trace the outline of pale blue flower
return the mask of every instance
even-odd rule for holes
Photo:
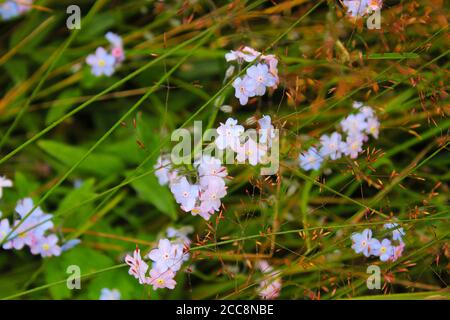
[[[57,244],[58,240],[57,236],[53,234],[48,235],[47,237],[43,236],[41,237],[36,240],[36,242],[31,245],[30,244],[31,252],[31,253],[35,255],[40,254],[43,258],[48,257],[55,256],[59,256],[61,253],[61,249],[59,245]]]
[[[320,154],[315,147],[311,147],[308,151],[301,153],[299,156],[300,167],[307,171],[312,170],[318,170],[323,162],[323,158]]]
[[[253,79],[256,85],[255,90],[255,95],[260,96],[265,95],[266,87],[272,87],[276,85],[277,79],[270,73],[267,65],[259,63],[255,66],[251,66],[247,71],[247,75],[252,79]]]
[[[371,246],[372,254],[376,256],[379,256],[380,260],[384,262],[387,261],[393,257],[394,253],[394,248],[391,244],[391,241],[388,239],[383,239],[381,242],[377,240],[373,242]]]
[[[344,144],[342,141],[342,137],[339,133],[335,132],[333,132],[330,136],[326,135],[322,135],[320,139],[321,144],[320,153],[322,157],[327,157],[329,156],[331,160],[335,160],[340,158],[342,154],[342,152],[344,148]]]
[[[244,78],[236,78],[233,83],[233,87],[235,88],[235,97],[239,99],[241,105],[246,105],[248,101],[248,98],[251,97],[255,96],[256,85],[256,81],[253,80],[253,79],[246,75]]]
[[[1,16],[3,20],[9,20],[14,18],[20,15],[20,9],[18,4],[14,1],[5,1],[4,3],[0,4],[0,16]]]
[[[79,239],[71,239],[66,242],[61,246],[61,250],[62,252],[67,251],[73,248],[78,245],[82,241]]]
[[[357,253],[363,253],[364,256],[369,257],[372,253],[372,249],[374,242],[379,241],[377,240],[372,238],[372,232],[370,229],[366,229],[361,233],[353,233],[351,237],[353,243],[352,245],[352,249]]]
[[[398,241],[402,242],[402,236],[405,236],[405,232],[404,232],[403,228],[399,228],[399,225],[396,223],[386,223],[384,226],[384,228],[389,230],[392,229],[392,238],[394,241]]]
[[[355,134],[348,136],[345,143],[342,148],[342,152],[346,155],[351,157],[349,158],[355,159],[357,158],[359,153],[362,152],[362,147],[365,136],[364,134],[358,133],[360,134]]]
[[[94,54],[90,54],[86,59],[87,64],[91,65],[91,71],[95,76],[99,76],[103,75],[110,76],[114,73],[114,66],[116,60],[113,55],[107,53],[106,49],[99,47]]]
[[[176,272],[180,269],[183,261],[183,245],[177,244],[173,244],[167,239],[160,239],[158,244],[158,248],[151,250],[147,257],[154,261],[154,267],[162,272],[164,272],[169,269]]]
[[[104,288],[101,290],[101,294],[99,300],[120,300],[121,298],[121,294],[119,290],[117,289],[112,289]]]
[[[351,114],[342,120],[340,124],[343,131],[350,135],[357,135],[364,131],[367,127],[366,118],[363,113],[359,113],[357,114]]]
[[[191,185],[184,176],[179,181],[171,185],[171,191],[173,194],[177,203],[180,204],[182,209],[187,212],[191,211],[195,207],[196,201],[199,196],[199,190],[200,190],[198,185]]]
[[[347,13],[352,16],[355,17],[360,17],[366,14],[369,0],[343,0],[343,4],[347,7]]]

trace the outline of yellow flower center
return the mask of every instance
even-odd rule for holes
[[[165,279],[159,278],[158,277],[157,282],[159,285],[164,285],[165,281],[163,280]]]
[[[98,65],[101,67],[104,67],[106,64],[105,60],[101,59],[98,61]]]
[[[48,251],[50,248],[51,247],[47,244],[43,244],[42,246],[43,250]]]

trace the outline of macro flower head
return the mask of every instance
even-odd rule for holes
[[[270,87],[275,86],[276,82],[276,78],[270,73],[267,65],[259,63],[259,64],[251,66],[247,71],[247,74],[250,79],[252,79],[255,85],[255,90],[254,88],[255,95],[261,96],[265,94],[266,90],[266,87]]]
[[[240,137],[244,131],[244,127],[238,124],[237,120],[232,118],[228,118],[225,123],[226,124],[221,123],[219,127],[216,129],[218,136],[215,141],[215,143],[220,150],[223,150],[229,147],[235,152],[240,144]]]
[[[57,244],[58,242],[58,238],[56,235],[52,234],[46,237],[44,236],[39,238],[31,247],[31,253],[35,255],[39,254],[43,257],[59,256],[61,253],[61,249],[59,245]]]
[[[339,133],[335,132],[333,132],[330,136],[326,135],[322,135],[320,139],[321,145],[320,151],[320,155],[323,157],[330,157],[331,160],[335,160],[340,158],[342,154],[342,151],[344,143],[342,141],[342,137]]]
[[[237,152],[236,159],[239,163],[243,163],[247,160],[250,165],[255,166],[259,163],[261,163],[263,158],[267,152],[265,147],[255,142],[252,138],[248,138],[244,144],[240,146]]]
[[[392,238],[394,241],[398,241],[402,242],[402,237],[405,236],[405,232],[404,232],[403,228],[399,227],[400,226],[396,223],[387,223],[383,225],[385,229],[392,230]]]
[[[257,84],[255,80],[246,75],[242,78],[239,77],[234,80],[232,84],[235,90],[235,97],[239,99],[241,105],[245,105],[248,103],[248,99],[256,95]]]
[[[147,280],[147,283],[153,286],[153,290],[155,290],[163,288],[174,289],[176,285],[176,281],[173,279],[175,275],[175,273],[170,269],[168,269],[164,271],[159,270],[156,268],[150,270],[150,276]]]
[[[221,180],[216,179],[210,182],[205,190],[201,194],[200,198],[201,202],[201,209],[208,212],[213,211],[219,211],[221,203],[221,199],[226,195],[226,188],[225,183]]]
[[[379,256],[380,260],[384,262],[387,261],[393,257],[394,253],[394,249],[389,239],[383,239],[381,242],[375,239],[372,242],[371,246],[372,254],[376,256]]]
[[[136,246],[136,248],[133,253],[133,256],[127,255],[126,254],[125,261],[130,267],[129,272],[130,275],[134,276],[138,280],[140,284],[145,284],[146,282],[146,273],[148,269],[148,264],[144,261],[142,259],[140,252],[140,251]]]
[[[259,143],[263,144],[267,144],[269,147],[272,145],[272,141],[276,136],[275,129],[271,122],[271,117],[267,115],[266,115],[262,117],[262,118],[258,120],[259,127]]]
[[[91,66],[91,71],[93,75],[98,76],[104,75],[111,76],[114,72],[115,57],[107,52],[103,47],[97,47],[95,54],[90,54],[86,59],[86,63]]]
[[[194,208],[199,195],[199,186],[191,184],[187,181],[186,177],[181,177],[177,182],[172,184],[170,188],[174,196],[177,203],[180,204],[182,209],[187,212],[191,211]]]
[[[154,263],[154,268],[158,269],[160,272],[164,272],[169,269],[173,271],[178,271],[181,267],[183,260],[183,246],[179,244],[172,244],[167,238],[159,240],[158,248],[151,250],[148,256]]]
[[[362,152],[362,148],[363,142],[365,136],[362,134],[355,134],[353,135],[347,136],[347,138],[344,144],[343,143],[342,151],[345,155],[349,156],[352,160],[357,158],[359,153]]]
[[[312,170],[318,170],[323,162],[323,158],[315,147],[311,147],[307,151],[300,154],[299,157],[300,167],[307,171]]]
[[[366,229],[361,233],[354,233],[351,237],[353,243],[352,245],[352,249],[357,253],[363,253],[364,256],[369,257],[372,253],[372,248],[374,243],[374,239],[372,239],[372,232],[370,229]]]

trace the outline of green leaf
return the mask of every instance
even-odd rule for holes
[[[92,153],[79,165],[77,169],[86,173],[98,175],[104,177],[117,174],[124,170],[124,165],[122,161],[116,157],[108,154],[98,153]],[[59,142],[47,140],[43,140],[37,143],[43,150],[64,164],[69,167],[74,165],[87,151],[87,149],[67,145]]]
[[[78,246],[71,250],[62,253],[62,255],[58,257],[53,257],[48,260],[45,269],[45,278],[47,283],[52,283],[60,281],[66,278],[70,275],[67,271],[68,266],[79,266],[81,275],[91,273],[101,269],[109,267],[113,265],[114,261],[110,258],[97,251],[80,246]],[[68,289],[66,283],[52,286],[49,289],[51,295],[53,299],[66,299],[71,297],[75,290]],[[81,290],[85,289],[85,280],[81,280]]]
[[[162,212],[168,215],[171,219],[176,220],[177,214],[173,196],[169,190],[166,186],[161,186],[154,175],[150,173],[150,175],[144,177],[136,180],[131,183],[131,185],[136,191],[141,199],[145,201],[154,205],[158,209]]]
[[[77,88],[73,89],[68,89],[64,91],[58,96],[57,100],[62,100],[57,102],[53,103],[47,114],[46,121],[46,125],[50,124],[64,115],[65,113],[73,104],[70,98],[79,97],[81,94],[81,90]]]

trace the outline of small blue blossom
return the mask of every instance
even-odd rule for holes
[[[7,1],[1,4],[0,5],[0,15],[4,21],[9,20],[14,18],[20,15],[20,9],[18,4],[14,1]]]
[[[233,87],[235,88],[235,97],[239,99],[241,105],[246,105],[248,102],[248,98],[251,97],[255,96],[256,94],[255,90],[257,85],[255,80],[246,75],[244,78],[236,78],[233,83]]]
[[[384,223],[384,228],[389,230],[392,229],[392,238],[394,241],[398,241],[402,242],[403,241],[402,236],[405,236],[405,232],[404,232],[403,228],[399,228],[399,225],[396,223],[386,223],[385,225]]]
[[[372,254],[376,256],[379,256],[380,260],[384,262],[387,261],[393,257],[394,253],[394,248],[391,244],[391,241],[388,239],[383,239],[381,242],[375,239],[374,240],[376,241],[373,241],[371,246]]]
[[[255,95],[260,96],[264,95],[267,87],[272,87],[276,85],[277,79],[270,73],[267,65],[259,63],[255,66],[251,66],[247,71],[247,75],[253,80],[256,85],[255,91]]]
[[[107,52],[103,47],[99,47],[94,54],[90,54],[86,59],[86,63],[91,66],[91,71],[95,76],[99,76],[103,75],[110,76],[114,73],[115,69],[114,68],[116,60],[113,55],[107,53]]]
[[[370,229],[366,229],[361,233],[354,233],[351,237],[353,243],[352,245],[352,249],[357,253],[363,253],[364,256],[368,257],[371,255],[372,251],[373,243],[379,240],[373,239],[372,238],[372,232]]]
[[[322,164],[323,158],[320,154],[315,147],[312,147],[306,152],[301,153],[299,157],[300,167],[307,171],[312,170],[318,170]]]
[[[339,133],[335,132],[333,132],[330,136],[326,135],[322,135],[320,139],[321,144],[320,153],[323,157],[327,157],[329,156],[331,160],[335,160],[340,158],[344,147],[344,143],[342,141],[342,137]]]
[[[61,246],[61,250],[62,252],[67,251],[73,248],[78,245],[82,241],[79,239],[71,239],[66,242]]]
[[[112,289],[104,288],[101,290],[101,294],[99,300],[120,300],[121,298],[121,294],[119,290],[117,289]]]

